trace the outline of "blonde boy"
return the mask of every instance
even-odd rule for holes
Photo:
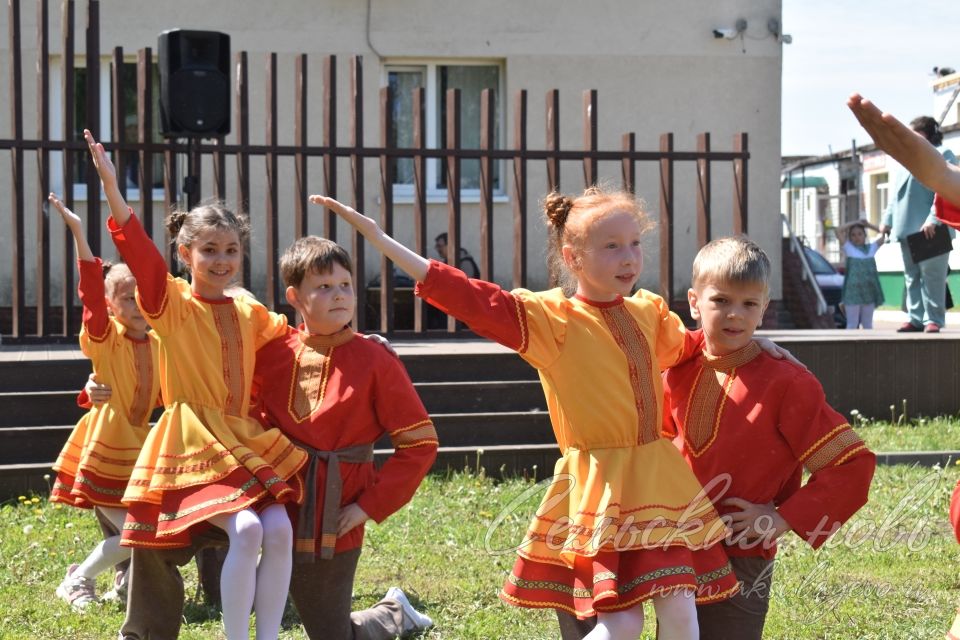
[[[816,549],[866,502],[876,458],[841,416],[827,404],[820,383],[807,369],[784,360],[777,360],[762,352],[752,339],[768,305],[769,259],[756,244],[744,237],[721,238],[708,244],[696,255],[688,298],[692,317],[700,322],[704,332],[705,355],[665,372],[665,432],[672,437],[721,514],[727,519],[734,533],[724,544],[743,590],[731,600],[697,607],[701,640],[760,640],[768,605],[777,538],[792,530]],[[812,474],[806,483],[801,484],[804,467]]]

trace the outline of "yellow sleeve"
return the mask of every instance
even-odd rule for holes
[[[185,280],[167,274],[164,294],[156,312],[147,312],[138,287],[137,296],[138,304],[148,323],[158,336],[164,336],[169,335],[180,328],[188,316],[193,296],[190,284]]]
[[[548,367],[559,357],[566,337],[567,321],[569,302],[560,289],[537,293],[522,289],[518,289],[511,292],[516,304],[521,335],[521,346],[517,351],[522,358],[536,368],[541,369]]]
[[[276,338],[286,334],[288,327],[288,320],[285,315],[272,312],[260,303],[244,296],[237,299],[250,307],[250,316],[254,324],[254,338],[255,342],[254,349],[256,350]]]
[[[681,319],[669,309],[668,303],[661,297],[651,292],[641,289],[633,296],[650,304],[652,326],[655,333],[654,347],[660,370],[673,366],[683,359],[690,347],[687,338],[687,331]]]

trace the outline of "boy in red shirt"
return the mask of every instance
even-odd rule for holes
[[[305,324],[257,350],[251,413],[267,426],[276,426],[310,455],[305,478],[306,495],[302,506],[288,505],[295,533],[293,571],[289,590],[310,639],[342,638],[360,640],[385,640],[428,628],[432,619],[414,609],[400,588],[390,588],[382,600],[369,609],[351,613],[352,588],[367,519],[381,522],[408,502],[435,460],[438,444],[436,431],[401,362],[378,342],[363,339],[349,328],[356,303],[349,254],[335,242],[312,236],[299,239],[282,256],[280,264],[288,301],[300,314]],[[191,547],[171,550],[134,550],[127,615],[120,637],[130,640],[167,640],[178,636],[183,604],[183,589],[177,566],[185,564],[198,549],[225,542],[214,531],[194,537]],[[388,434],[396,451],[378,471],[373,464],[373,443]]]
[[[295,533],[295,561],[290,590],[309,638],[388,639],[430,626],[431,620],[413,609],[401,590],[392,588],[385,599],[366,611],[350,613],[354,574],[361,550],[366,519],[381,522],[408,502],[435,460],[438,444],[434,427],[401,362],[379,344],[362,338],[349,327],[356,303],[349,254],[331,240],[310,236],[297,240],[279,260],[288,301],[304,319],[304,325],[258,350],[254,381],[255,406],[264,425],[276,426],[310,455],[305,481],[307,494],[302,507],[289,507]],[[395,452],[378,471],[373,464],[373,445],[385,434],[389,434]]]
[[[768,605],[777,538],[792,530],[815,549],[866,503],[876,458],[842,416],[827,405],[821,385],[809,371],[791,362],[770,358],[751,340],[768,304],[769,259],[755,243],[743,237],[717,239],[701,249],[694,261],[692,287],[687,293],[692,316],[702,324],[705,342],[704,355],[665,372],[665,434],[676,436],[677,445],[719,511],[729,522],[734,533],[725,545],[733,568],[742,584],[741,593],[729,600],[697,607],[701,640],[760,640]],[[802,485],[803,469],[812,474]]]

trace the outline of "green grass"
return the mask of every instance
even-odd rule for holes
[[[960,450],[960,421],[955,418],[922,418],[910,420],[900,419],[901,412],[896,408],[897,422],[881,422],[856,419],[852,421],[858,432],[871,449],[878,452]]]
[[[943,637],[960,596],[957,567],[960,551],[945,520],[949,496],[960,474],[960,466],[934,470],[902,467],[878,468],[870,503],[832,540],[833,546],[814,553],[794,537],[787,540],[779,554],[766,636],[775,639],[910,639]],[[411,600],[435,620],[437,627],[421,637],[433,639],[557,638],[553,613],[519,610],[501,604],[495,595],[513,562],[513,552],[492,553],[487,549],[505,549],[518,542],[542,491],[523,479],[497,482],[471,474],[428,477],[411,504],[380,526],[370,526],[355,586],[355,609],[372,605],[391,585],[400,585],[411,594]],[[42,499],[35,504],[13,503],[0,507],[0,603],[0,638],[88,639],[114,638],[124,616],[116,605],[101,605],[84,614],[74,613],[52,595],[68,563],[79,560],[97,541],[100,533],[90,513],[52,506]],[[222,638],[215,612],[194,602],[188,606],[181,639]],[[291,612],[280,637],[288,640],[305,638]],[[196,593],[196,575],[191,565],[185,571],[188,595]],[[497,519],[506,506],[529,492],[517,510]],[[107,578],[102,576],[99,588],[107,589]],[[649,629],[643,638],[654,638]]]

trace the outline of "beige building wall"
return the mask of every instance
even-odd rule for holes
[[[780,297],[780,243],[779,196],[781,44],[767,31],[768,20],[782,17],[779,0],[632,2],[608,0],[588,3],[533,0],[370,1],[345,0],[262,2],[239,0],[128,2],[105,0],[100,3],[102,52],[121,45],[131,60],[144,45],[155,49],[159,31],[174,27],[226,31],[232,38],[232,51],[249,51],[252,143],[265,141],[264,71],[267,52],[279,52],[280,143],[293,143],[293,56],[309,53],[310,144],[322,143],[322,55],[338,54],[338,142],[348,144],[349,56],[364,56],[365,143],[374,146],[379,141],[378,90],[386,81],[384,64],[412,61],[490,61],[502,65],[502,144],[513,144],[513,96],[518,89],[528,89],[528,147],[544,148],[544,96],[549,89],[560,89],[561,147],[574,149],[582,146],[582,91],[590,88],[599,91],[599,148],[620,149],[622,133],[637,132],[637,149],[656,150],[661,132],[674,132],[676,150],[694,150],[698,132],[711,132],[714,150],[730,150],[735,132],[749,133],[749,232],[770,254],[776,269],[772,295]],[[693,162],[676,164],[676,292],[680,296],[688,285],[690,265],[695,251],[695,174]],[[529,163],[530,286],[545,287],[544,238],[537,202],[547,188],[543,162]],[[22,3],[25,135],[36,136],[36,9],[33,3]],[[509,285],[512,260],[511,184],[505,180],[505,196],[498,198],[495,223],[495,280]],[[264,159],[251,158],[254,292],[262,293],[264,181]],[[722,235],[732,230],[732,167],[716,163],[713,176],[714,235]],[[26,277],[32,293],[34,220],[37,213],[35,154],[27,153]],[[293,240],[293,160],[280,161],[281,248]],[[658,209],[658,166],[654,163],[637,163],[638,192],[646,198],[654,215]],[[0,154],[0,218],[5,229],[10,218],[10,154]],[[464,204],[463,245],[479,258],[477,206]],[[650,235],[642,285],[656,290],[658,279],[657,231]],[[379,215],[377,162],[367,161],[365,212]],[[0,86],[9,87],[8,17],[0,14]],[[561,189],[573,193],[584,187],[580,163],[563,162]],[[403,242],[413,242],[409,205],[397,205],[396,233]],[[445,229],[447,208],[443,202],[431,205],[429,237]],[[60,54],[60,4],[51,3],[51,54]],[[10,258],[0,261],[0,306],[10,303]],[[713,28],[732,28],[739,17],[748,21],[744,38],[714,39]],[[82,54],[86,4],[77,7],[76,51]],[[322,190],[321,160],[310,161],[310,191]],[[340,196],[349,200],[349,162],[339,162]],[[10,136],[10,96],[0,110],[0,137]],[[600,175],[620,179],[619,163],[600,163]],[[228,194],[235,200],[235,162],[228,158]],[[62,227],[53,219],[52,247],[63,246]],[[10,234],[0,234],[0,256],[11,256]],[[376,273],[379,255],[368,250],[367,277]],[[54,133],[60,132],[60,103],[52,104]],[[204,167],[204,196],[211,195],[209,164]],[[58,250],[54,252],[53,274],[63,269]],[[318,209],[310,231],[322,230]],[[339,239],[349,246],[347,229],[339,228]],[[108,239],[104,238],[105,255],[113,254]],[[52,294],[58,296],[59,282],[55,276]]]

